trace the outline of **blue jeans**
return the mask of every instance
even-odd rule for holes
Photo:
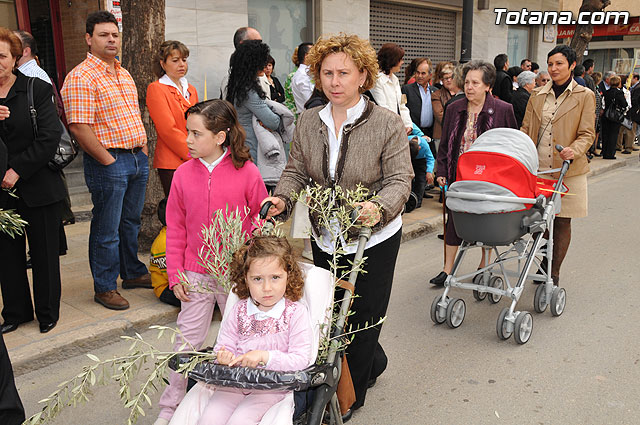
[[[99,293],[117,289],[118,274],[123,280],[136,278],[148,273],[147,267],[138,258],[138,235],[141,223],[141,215],[149,172],[147,155],[140,151],[136,153],[110,152],[116,161],[106,167],[87,154],[84,155],[84,169],[86,183],[91,194],[93,205],[89,242],[89,261],[94,283],[95,292]]]

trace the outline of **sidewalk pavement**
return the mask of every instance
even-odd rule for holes
[[[116,341],[122,335],[143,331],[152,324],[166,324],[176,319],[178,309],[159,301],[150,289],[119,290],[130,302],[131,307],[124,311],[109,310],[94,302],[92,280],[87,257],[89,222],[83,221],[66,227],[69,250],[66,256],[61,257],[62,291],[61,314],[57,327],[47,334],[40,334],[36,320],[19,326],[19,330],[3,335],[17,376],[78,354],[87,352]],[[424,199],[421,208],[403,216],[403,242],[442,229],[442,206],[437,201],[437,191],[433,189],[434,199]],[[621,167],[638,162],[638,151],[630,155],[617,154],[618,160],[605,160],[596,157],[591,163],[590,177]],[[293,243],[295,251],[302,252],[302,240],[296,239]],[[77,208],[79,216],[86,215],[91,205]],[[141,254],[140,259],[148,264],[149,255]]]

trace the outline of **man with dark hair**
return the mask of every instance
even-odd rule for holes
[[[587,87],[586,81],[584,78],[585,70],[583,65],[577,65],[574,69],[574,80],[579,84],[584,87]]]
[[[632,75],[631,88],[630,87],[631,96],[631,107],[628,113],[628,117],[634,122],[634,130],[636,140],[640,140],[640,83],[639,85],[640,76],[637,72]],[[636,150],[635,146],[632,150]]]
[[[237,49],[240,44],[244,41],[249,40],[263,40],[260,34],[255,28],[249,27],[242,27],[237,29],[235,33],[233,38],[234,48]]]
[[[297,112],[299,115],[305,110],[304,105],[313,93],[315,86],[311,79],[311,77],[308,73],[309,67],[307,64],[307,55],[313,45],[314,44],[306,42],[300,44],[298,47],[297,54],[299,65],[297,70],[292,77],[290,85],[296,106]]]
[[[520,66],[522,71],[531,71],[532,66],[532,62],[528,59],[526,58],[521,61],[521,65]]]
[[[531,71],[535,73],[536,74],[538,74],[540,67],[538,63],[534,62],[532,62],[531,65]]]
[[[586,59],[582,64],[585,72],[583,76],[586,86],[594,92],[596,91],[595,83],[591,75],[594,69],[594,59]]]
[[[37,48],[35,38],[29,33],[23,30],[13,31],[18,36],[22,42],[23,50],[22,55],[16,64],[18,66],[18,70],[28,77],[36,77],[52,85],[52,81],[48,75],[38,64],[36,59],[37,53]]]
[[[138,258],[138,238],[148,176],[147,138],[140,114],[137,90],[133,79],[115,58],[121,43],[116,17],[106,11],[99,11],[88,15],[85,38],[90,49],[87,58],[68,74],[61,92],[71,131],[85,152],[84,159],[85,180],[91,194],[93,205],[89,244],[89,262],[94,282],[94,301],[109,309],[122,310],[129,308],[129,302],[116,291],[118,274],[123,279],[122,287],[126,289],[138,287],[151,288],[150,276],[146,267]]]
[[[494,65],[496,69],[496,78],[492,93],[503,101],[510,103],[513,91],[513,78],[506,72],[509,68],[509,62],[508,57],[505,53],[497,55],[494,59]]]

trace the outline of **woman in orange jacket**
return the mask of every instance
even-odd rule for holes
[[[190,51],[184,44],[178,41],[169,40],[162,43],[156,56],[153,66],[153,71],[159,79],[147,87],[146,103],[157,132],[157,141],[153,161],[153,166],[157,171],[166,197],[169,193],[173,174],[178,167],[190,158],[186,142],[187,135],[185,113],[187,109],[198,102],[198,96],[195,88],[187,82],[186,75],[188,69],[187,60]]]

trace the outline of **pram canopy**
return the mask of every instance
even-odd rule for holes
[[[533,203],[523,202],[535,198],[543,192],[537,178],[538,162],[538,155],[534,142],[524,133],[518,130],[509,128],[496,128],[488,131],[479,136],[466,153],[460,155],[457,166],[456,181],[450,185],[447,198],[447,207],[453,211],[477,214],[502,213],[529,209]],[[487,196],[475,200],[462,194],[482,194]]]

